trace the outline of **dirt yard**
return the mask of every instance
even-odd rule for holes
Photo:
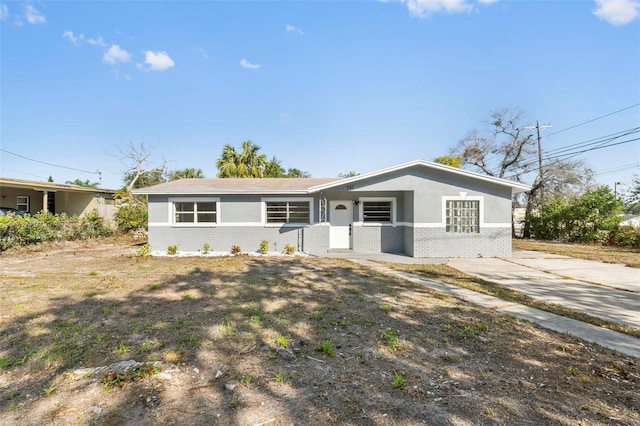
[[[295,257],[142,258],[136,255],[137,247],[130,242],[104,241],[85,243],[68,243],[0,253],[0,418],[3,425],[79,424],[282,425],[346,424],[383,425],[500,425],[640,425],[640,361],[452,298],[389,276],[382,276],[349,261]]]

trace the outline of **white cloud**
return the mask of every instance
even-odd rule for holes
[[[288,33],[296,33],[302,36],[303,35],[304,35],[303,31],[301,29],[289,24],[287,24],[285,28]]]
[[[469,0],[400,0],[400,2],[406,6],[412,16],[423,18],[438,13],[469,13],[477,9],[475,4]],[[476,3],[482,5],[487,6],[497,2],[499,0],[476,0]]]
[[[76,36],[72,31],[67,30],[63,32],[62,36],[63,38],[67,38],[72,44],[77,45],[81,43],[85,35],[81,34],[80,34]]]
[[[260,68],[260,65],[258,64],[253,64],[249,62],[245,59],[240,60],[240,64],[243,68],[248,69],[256,69]]]
[[[2,4],[0,6],[0,20],[5,20],[8,16],[8,8],[6,5]]]
[[[601,19],[613,25],[625,25],[635,20],[639,16],[640,8],[640,1],[634,0],[595,0],[597,8],[592,12]]]
[[[103,61],[109,64],[114,65],[120,62],[124,63],[130,61],[131,55],[123,49],[118,46],[119,45],[113,44],[109,49],[104,52],[103,57]]]
[[[89,44],[95,46],[106,47],[107,45],[103,40],[101,36],[98,36],[98,38],[89,38],[86,40],[87,44]]]
[[[25,12],[24,16],[27,21],[31,24],[42,24],[46,22],[45,16],[35,9],[35,7],[29,4],[25,6]]]
[[[147,64],[151,70],[156,71],[164,71],[170,68],[174,67],[175,63],[167,53],[163,51],[157,52],[149,51],[145,51],[145,64]]]

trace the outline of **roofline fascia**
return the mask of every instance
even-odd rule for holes
[[[78,186],[72,186],[67,184],[45,183],[26,181],[16,181],[5,178],[0,178],[0,185],[18,188],[28,188],[37,191],[42,191],[46,190],[57,191],[82,192],[103,193],[111,193],[116,194],[118,190],[107,189],[103,188],[94,188]]]
[[[301,190],[246,190],[229,190],[213,191],[209,190],[203,191],[198,191],[194,190],[186,191],[141,191],[141,189],[132,190],[132,194],[137,195],[216,195],[243,195],[241,194],[260,195],[308,195],[309,191],[307,189]]]
[[[359,175],[320,185],[308,188],[310,193],[324,190],[377,176],[415,166],[420,165],[434,169],[447,171],[456,174],[468,177],[472,177],[489,182],[504,186],[508,186],[512,188],[512,193],[531,191],[532,186],[529,185],[494,177],[474,172],[423,160],[415,160],[408,162]]]

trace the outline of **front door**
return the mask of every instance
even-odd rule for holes
[[[351,248],[351,234],[352,212],[352,201],[330,201],[330,248],[335,249],[347,249]]]

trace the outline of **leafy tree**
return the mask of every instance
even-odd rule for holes
[[[264,177],[271,178],[281,178],[286,176],[286,170],[282,167],[281,162],[275,155],[270,160],[265,163]]]
[[[632,182],[629,186],[629,188],[626,192],[625,197],[625,211],[630,214],[640,214],[640,175],[634,175]]]
[[[338,176],[340,178],[346,178],[353,177],[358,175],[360,174],[354,171],[348,171],[350,172],[343,173],[339,173]]]
[[[172,181],[180,179],[191,178],[204,178],[203,170],[194,168],[186,168],[181,170],[177,170],[169,172],[168,177],[167,176],[168,181]]]
[[[287,175],[284,177],[295,178],[307,178],[311,177],[310,173],[301,170],[296,168],[288,168],[287,171]]]
[[[453,167],[461,168],[465,159],[460,155],[444,155],[437,157],[432,160],[437,163]]]
[[[228,144],[224,146],[221,158],[217,160],[217,166],[219,170],[218,177],[225,178],[233,177],[238,178],[255,178],[264,176],[264,169],[266,161],[266,155],[259,153],[260,147],[249,140],[242,142],[242,151],[238,152],[234,147]]]
[[[84,181],[83,181],[79,179],[75,179],[74,181],[66,181],[65,183],[84,187],[93,188],[98,188],[100,184],[99,182],[92,182],[88,179]]]
[[[537,214],[533,214],[531,218],[531,226],[537,238],[555,240],[589,243],[604,243],[617,228],[621,219],[619,214],[622,210],[622,201],[611,192],[610,188],[602,186],[591,190],[587,190],[583,195],[570,197],[555,196],[543,204]]]
[[[244,141],[240,152],[230,144],[225,145],[220,158],[216,161],[216,165],[219,171],[217,176],[221,178],[283,178],[310,177],[309,173],[296,168],[285,169],[281,164],[281,160],[274,156],[267,162],[267,155],[259,153],[260,147],[249,141]]]

